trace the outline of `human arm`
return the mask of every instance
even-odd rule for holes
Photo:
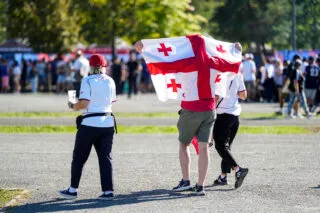
[[[294,82],[295,94],[298,94],[299,92],[299,87],[298,80],[294,80]]]
[[[91,89],[89,84],[89,80],[86,78],[84,78],[81,83],[80,93],[79,97],[79,101],[78,102],[73,104],[74,103],[68,102],[69,109],[70,108],[76,110],[86,109],[88,106],[90,102],[91,96]]]
[[[69,101],[68,104],[69,108],[74,110],[76,111],[80,110],[85,109],[87,108],[90,102],[90,101],[85,99],[81,99],[76,103],[74,104]]]
[[[236,77],[239,83],[239,86],[237,94],[239,99],[244,100],[246,100],[247,96],[247,93],[243,78],[243,76],[238,74]]]
[[[243,91],[239,91],[238,93],[238,97],[242,100],[246,100],[247,96],[247,91],[245,90]]]

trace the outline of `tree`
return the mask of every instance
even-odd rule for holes
[[[192,6],[194,6],[194,14],[198,14],[204,17],[206,19],[211,21],[201,22],[202,33],[213,33],[217,31],[218,25],[216,21],[214,20],[210,20],[215,14],[217,8],[222,6],[225,4],[226,0],[192,0]]]
[[[5,15],[6,13],[7,5],[5,1],[0,1],[0,43],[4,42],[6,38],[6,15]]]
[[[192,8],[190,5],[190,0],[105,0],[91,0],[87,1],[79,0],[74,0],[74,5],[81,9],[83,25],[81,31],[81,36],[90,43],[107,44],[114,44],[115,37],[121,37],[132,43],[143,38],[154,38],[184,35],[191,33],[197,33],[201,31],[200,23],[206,21],[203,17],[199,15],[192,14]]]
[[[77,10],[73,9],[72,0],[48,0],[44,1],[32,0],[27,1],[21,0],[10,0],[8,3],[8,22],[7,29],[9,38],[18,38],[27,39],[28,41],[35,51],[44,52],[56,52],[61,53],[70,51],[71,47],[78,42],[80,27],[78,20]]]
[[[297,0],[296,5],[297,3],[297,47],[307,49],[311,48],[313,49],[320,48],[320,41],[319,37],[320,29],[320,0]]]
[[[231,0],[227,0],[225,4],[218,8],[211,20],[217,20],[219,28],[218,34],[225,38],[233,41],[237,40],[247,44],[250,42],[254,42],[257,47],[257,51],[261,56],[264,61],[264,53],[266,52],[265,45],[268,43],[273,43],[278,46],[287,47],[290,36],[290,25],[286,25],[289,23],[290,5],[287,0],[245,0],[241,1]]]

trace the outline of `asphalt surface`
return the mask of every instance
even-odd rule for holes
[[[72,112],[67,106],[67,95],[43,94],[38,94],[34,95],[30,94],[25,94],[19,95],[10,94],[6,95],[0,95],[0,112]],[[113,106],[113,110],[116,115],[119,112],[133,113],[142,112],[177,112],[180,108],[179,101],[171,100],[164,102],[158,100],[155,94],[147,94],[143,95],[133,96],[133,98],[128,100],[126,96],[118,96],[117,101]],[[245,119],[241,119],[241,125],[258,126],[283,125],[316,126],[320,126],[320,117],[314,117],[310,119],[263,119],[259,118]],[[75,118],[47,118],[28,118],[18,117],[16,118],[0,118],[0,125],[74,125]],[[176,118],[131,118],[117,117],[117,121],[119,125],[176,125],[178,118],[178,114]],[[252,113],[273,113],[278,110],[278,104],[242,103],[242,112],[247,114]]]
[[[0,186],[7,188],[23,188],[31,191],[30,197],[26,203],[14,208],[12,212],[144,212],[271,212],[320,212],[319,200],[320,196],[320,159],[319,155],[320,147],[320,135],[238,135],[234,143],[233,152],[240,165],[249,167],[250,171],[242,187],[237,190],[233,190],[234,178],[233,174],[228,178],[231,185],[218,187],[210,186],[219,173],[220,160],[215,150],[211,149],[211,162],[206,182],[207,195],[203,197],[193,196],[189,193],[173,193],[169,190],[176,185],[181,177],[179,168],[177,135],[163,135],[159,134],[147,135],[132,135],[120,134],[115,136],[113,151],[114,161],[114,173],[116,200],[103,202],[96,199],[100,194],[100,188],[98,164],[96,154],[92,153],[84,169],[77,201],[69,201],[58,199],[57,190],[66,188],[69,184],[74,134],[19,134],[15,135],[0,134]],[[197,165],[195,151],[191,148],[193,161],[191,167],[191,182],[195,183],[197,176]]]
[[[67,106],[67,102],[68,98],[67,95],[43,94],[23,94],[19,95],[15,94],[10,94],[6,95],[0,94],[0,112],[32,112],[36,111],[55,112],[66,112],[70,111]],[[113,110],[116,114],[116,112],[177,112],[180,108],[180,102],[175,100],[169,100],[166,102],[162,102],[158,100],[156,94],[142,94],[144,95],[133,96],[132,99],[127,99],[127,97],[123,95],[117,97],[117,102],[113,104]],[[243,104],[243,113],[271,113],[277,111],[278,104],[269,104],[254,103],[250,104]]]
[[[286,119],[282,118],[276,119],[256,119],[258,118],[250,119],[240,119],[241,125],[252,126],[273,126],[277,125],[300,126],[320,126],[320,117],[314,117],[310,119],[303,118],[305,119],[295,118],[297,119]],[[35,125],[75,125],[75,117],[65,118],[23,118],[0,118],[0,125],[22,125],[26,126]],[[117,117],[117,125],[133,126],[136,125],[159,125],[163,126],[170,125],[176,125],[178,120],[178,116],[175,118],[135,118],[121,117]]]
[[[240,165],[249,167],[250,172],[242,187],[237,190],[233,190],[234,178],[234,173],[229,178],[230,185],[221,187],[211,187],[212,183],[219,173],[220,159],[215,150],[211,148],[211,163],[208,173],[206,184],[207,195],[203,197],[196,197],[189,193],[173,193],[170,189],[175,186],[181,178],[178,156],[177,134],[153,134],[149,135],[141,134],[116,134],[113,148],[115,189],[116,197],[114,201],[102,202],[96,199],[100,194],[100,185],[98,163],[96,154],[92,153],[84,169],[77,201],[68,201],[60,199],[56,192],[69,186],[70,174],[70,167],[74,142],[74,134],[0,134],[0,187],[9,188],[21,188],[29,190],[31,194],[28,200],[12,210],[12,212],[135,212],[270,212],[320,212],[319,200],[320,196],[320,154],[320,134],[300,135],[238,135],[234,143],[233,152]],[[71,111],[66,107],[67,95],[58,96],[53,94],[21,95],[0,95],[0,112],[66,112]],[[180,109],[178,101],[160,102],[154,94],[140,95],[129,100],[124,96],[119,96],[113,107],[113,112],[176,112]],[[0,125],[74,125],[74,118],[0,118]],[[241,119],[241,125],[305,125],[320,126],[320,118],[311,119]],[[118,125],[175,125],[178,118],[122,118],[118,117]],[[242,104],[243,113],[272,113],[277,110],[278,104],[251,104]],[[192,155],[191,180],[194,185],[197,178],[197,164],[195,152],[191,147]]]

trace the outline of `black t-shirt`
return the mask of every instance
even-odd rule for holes
[[[288,67],[285,67],[283,70],[282,74],[284,77],[288,77]]]
[[[300,72],[299,73],[297,69],[292,69],[290,73],[289,72],[290,76],[289,75],[290,82],[289,87],[288,87],[291,92],[295,92],[294,83],[295,80],[299,81],[298,82],[299,92],[302,92],[305,84],[305,78]]]
[[[305,88],[310,89],[317,89],[319,85],[320,69],[320,68],[314,65],[310,65],[306,67],[306,79]]]
[[[130,77],[131,77],[135,75],[133,74],[138,68],[138,62],[136,61],[129,61],[127,64],[129,76]]]
[[[113,64],[111,67],[111,71],[113,80],[116,82],[120,82],[121,78],[121,74],[122,66],[119,64]]]

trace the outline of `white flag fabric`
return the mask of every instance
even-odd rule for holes
[[[191,35],[189,36],[175,37],[171,38],[153,39],[142,40],[143,45],[142,54],[145,60],[150,73],[159,100],[164,101],[171,99],[179,99],[185,101],[197,101],[197,100],[214,98],[215,92],[215,83],[223,84],[232,79],[238,72],[242,57],[240,52],[235,49],[234,44],[217,40],[199,35]],[[219,93],[223,95],[223,87],[219,87]]]

